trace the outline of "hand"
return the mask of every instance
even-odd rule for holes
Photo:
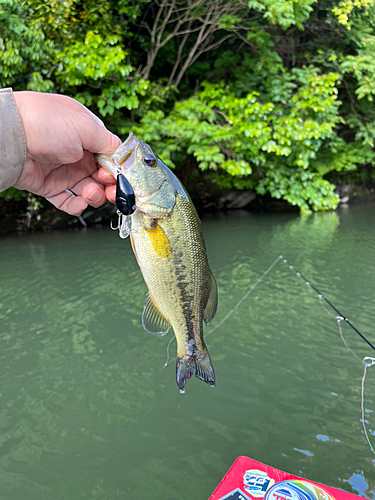
[[[98,172],[98,178],[100,182],[106,186],[105,193],[106,198],[111,202],[111,203],[116,204],[116,179],[108,172],[105,169],[101,167]]]
[[[82,104],[66,96],[25,91],[13,93],[15,98],[25,132],[27,155],[26,163],[20,178],[15,187],[43,196],[58,208],[72,215],[79,215],[89,205],[97,207],[105,202],[104,182],[112,185],[115,179],[104,175],[101,183],[98,174],[99,168],[92,153],[113,154],[121,142],[119,138],[107,130],[102,122]],[[65,191],[67,189],[75,193],[76,197]],[[110,186],[109,193],[114,190]]]

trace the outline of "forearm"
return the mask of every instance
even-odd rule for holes
[[[11,89],[2,89],[0,92],[0,192],[16,184],[23,170],[26,159],[26,143],[24,130],[14,97]]]

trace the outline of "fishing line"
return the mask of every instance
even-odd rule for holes
[[[224,318],[221,322],[208,332],[204,337],[206,337],[209,335],[223,324],[233,313],[250,294],[256,287],[267,275],[279,261],[279,260],[283,258],[283,256],[279,256],[273,263],[263,274],[258,280],[249,290],[240,300],[234,307]]]
[[[175,338],[175,336],[173,336],[169,341],[167,347],[167,358],[165,363],[163,367],[161,368],[163,369],[168,366],[169,360],[169,351],[170,345]]]
[[[375,452],[371,442],[368,435],[365,423],[364,406],[364,386],[366,375],[367,368],[375,364],[375,358],[369,357],[365,357],[362,362],[363,362],[364,366],[364,373],[362,379],[361,401],[361,407],[362,423],[364,430],[365,436],[372,452],[375,454]]]
[[[346,347],[358,360],[362,362],[361,358],[348,346],[342,332],[341,321],[344,319],[341,317],[337,317],[336,320],[339,328],[340,336],[343,342]],[[326,308],[324,308],[327,312]],[[333,316],[332,314],[331,316]]]
[[[250,294],[256,287],[267,275],[279,261],[284,256],[279,256],[263,274],[257,281],[240,300],[228,314],[212,329],[208,333],[204,335],[204,339],[215,330],[221,326],[233,313]],[[170,345],[175,338],[174,335],[170,340],[167,346],[167,359],[165,363],[162,368],[163,369],[168,366],[169,358],[169,351]]]

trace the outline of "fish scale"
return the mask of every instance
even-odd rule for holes
[[[194,214],[198,219],[193,205],[180,198],[176,203],[174,217],[166,217],[158,220],[158,224],[163,231],[171,250],[171,260],[158,255],[153,246],[150,237],[150,233],[145,227],[143,214],[138,213],[133,216],[133,225],[134,231],[132,238],[134,249],[146,283],[152,297],[160,312],[170,323],[175,332],[178,343],[178,353],[181,358],[184,354],[185,346],[191,338],[200,341],[203,317],[202,312],[208,300],[208,286],[206,286],[209,276],[205,276],[209,271],[204,245],[199,233],[199,228],[194,219]],[[180,231],[185,235],[180,237],[175,234]]]

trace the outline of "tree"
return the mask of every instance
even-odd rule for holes
[[[41,91],[63,92],[76,98],[106,119],[107,126],[122,136],[133,129],[169,163],[178,167],[187,161],[212,182],[224,188],[251,188],[299,206],[302,211],[333,209],[338,202],[329,179],[343,179],[347,176],[373,175],[375,130],[375,111],[373,105],[375,90],[375,0],[211,0],[104,0],[100,2],[92,0],[3,0],[0,5],[0,86]]]
[[[214,0],[210,2],[203,0],[163,0],[154,3],[155,11],[151,18],[153,24],[149,25],[147,18],[141,23],[147,30],[150,36],[149,50],[147,52],[147,62],[141,70],[142,78],[148,80],[157,56],[162,48],[172,41],[175,45],[176,55],[174,64],[168,79],[167,85],[178,87],[185,72],[203,54],[217,49],[229,38],[236,36],[249,43],[246,37],[246,21],[249,15],[249,8],[239,0]]]

